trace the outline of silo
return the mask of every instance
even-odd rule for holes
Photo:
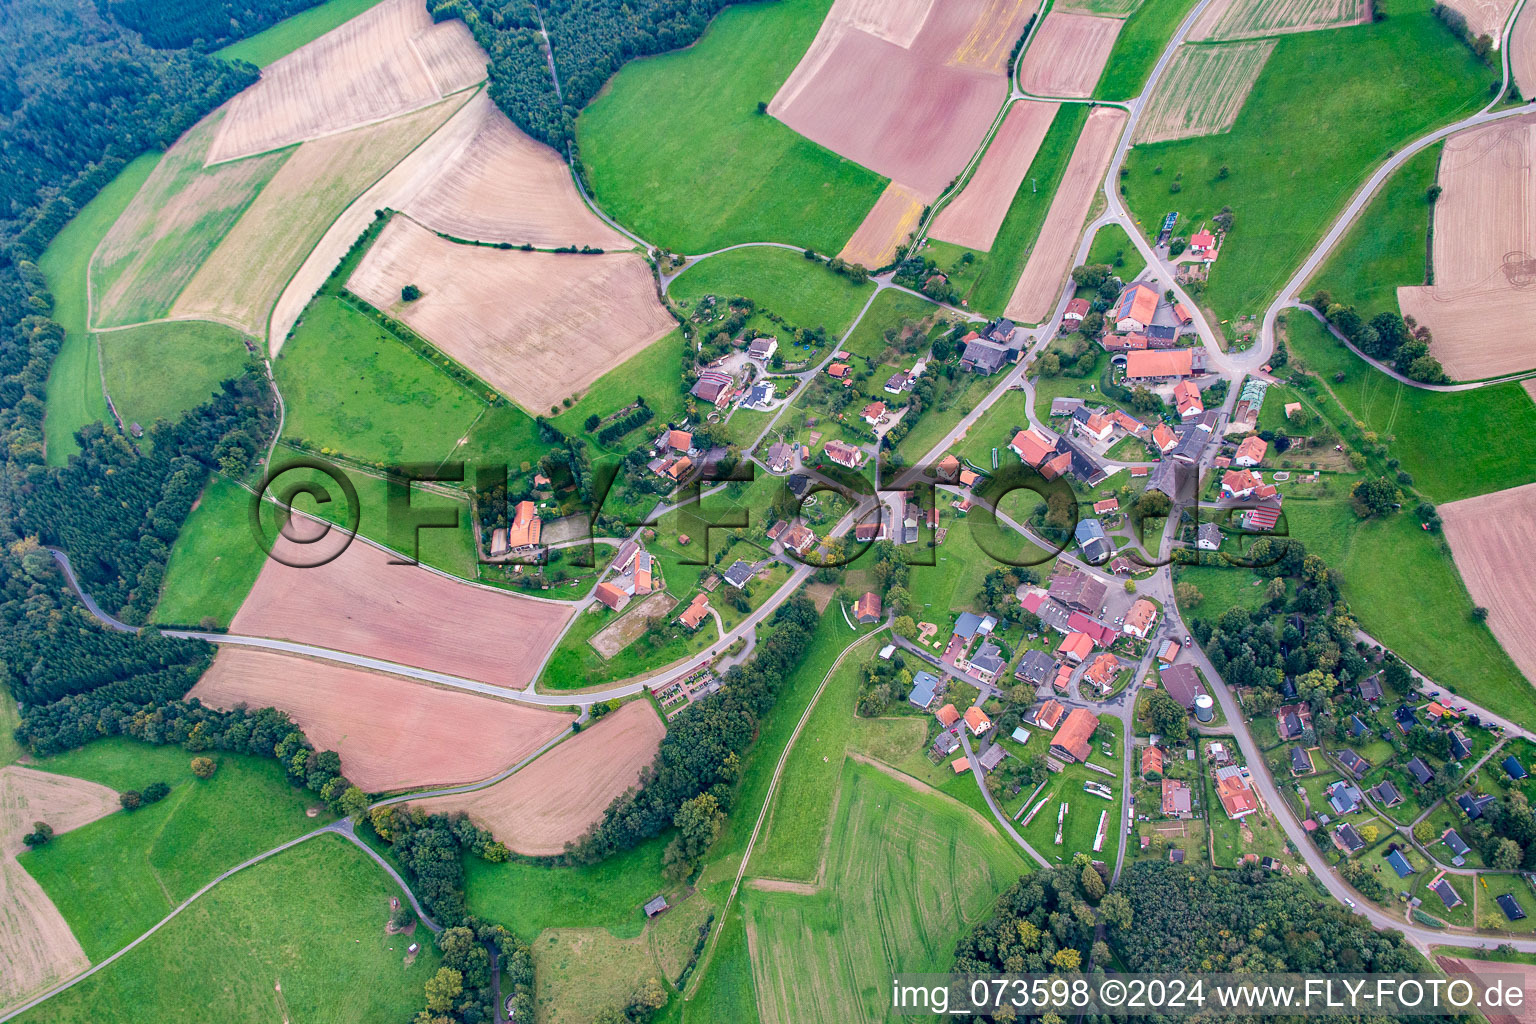
[[[1214,717],[1214,701],[1209,695],[1201,694],[1195,699],[1195,716],[1200,723],[1210,723]]]

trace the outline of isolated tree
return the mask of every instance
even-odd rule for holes
[[[1471,610],[1470,617],[1473,622],[1478,623],[1485,623],[1489,614],[1488,608],[1481,606],[1476,606]]]
[[[162,781],[158,781],[145,787],[141,795],[144,803],[155,803],[167,796],[170,791],[169,785]]]
[[[23,836],[22,841],[27,847],[32,848],[44,845],[50,841],[54,834],[52,826],[43,821],[34,821],[34,831]]]
[[[190,769],[197,778],[206,780],[212,777],[216,772],[217,764],[211,757],[200,756],[192,759],[190,763]]]
[[[421,296],[421,292],[418,286],[414,284],[407,284],[402,288],[401,293],[402,300],[406,302],[414,302]]]
[[[1182,740],[1188,736],[1188,723],[1186,710],[1164,690],[1158,689],[1149,694],[1147,702],[1148,720],[1153,730],[1174,741]]]
[[[892,625],[893,630],[897,635],[910,640],[917,636],[917,626],[911,615],[900,615],[895,618]]]
[[[140,807],[142,802],[142,797],[139,791],[130,790],[120,794],[120,804],[125,811],[132,811]]]
[[[1382,517],[1392,513],[1395,505],[1401,501],[1402,495],[1397,486],[1384,477],[1358,481],[1351,490],[1351,494],[1356,512],[1362,518]]]
[[[1520,866],[1523,856],[1523,852],[1519,844],[1509,838],[1500,838],[1495,843],[1491,852],[1490,866],[1498,870],[1512,870]]]

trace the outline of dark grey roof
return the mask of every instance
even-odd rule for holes
[[[1463,760],[1471,754],[1472,748],[1467,738],[1458,731],[1453,730],[1450,735],[1451,743],[1451,751],[1454,758],[1458,760]]]
[[[1399,850],[1393,849],[1387,856],[1387,861],[1399,878],[1405,878],[1415,873],[1415,870]]]
[[[1349,822],[1345,822],[1338,827],[1335,833],[1346,849],[1352,852],[1357,852],[1365,847],[1365,843],[1363,839]]]
[[[1439,895],[1446,908],[1450,909],[1460,905],[1463,901],[1452,885],[1442,877],[1428,886]]]
[[[1470,820],[1475,820],[1481,817],[1485,808],[1495,800],[1491,795],[1474,795],[1470,793],[1463,793],[1456,798],[1457,805]]]
[[[1015,672],[1015,677],[1039,685],[1044,683],[1055,672],[1055,661],[1045,652],[1038,650],[1029,650],[1024,653]]]
[[[1369,763],[1356,752],[1351,749],[1345,748],[1338,752],[1336,756],[1340,763],[1358,779],[1364,775],[1370,768]]]
[[[982,645],[978,653],[969,659],[969,664],[980,673],[994,674],[1002,668],[1003,661],[1000,655],[1000,648],[994,644],[988,643]]]
[[[1415,757],[1409,761],[1405,767],[1406,771],[1421,785],[1427,785],[1434,777],[1434,773],[1422,759]]]
[[[1519,780],[1527,778],[1528,774],[1526,770],[1515,755],[1511,754],[1503,760],[1502,766],[1508,775],[1513,779]]]
[[[755,574],[756,568],[753,563],[737,560],[726,572],[723,577],[727,584],[739,588],[745,585]]]
[[[1291,748],[1292,772],[1305,774],[1313,771],[1313,765],[1307,752],[1303,747],[1296,745]]]
[[[1012,350],[1004,346],[979,338],[968,343],[961,360],[977,371],[990,374],[997,371],[1011,356]]]
[[[1371,676],[1361,681],[1360,686],[1362,698],[1368,701],[1380,700],[1384,692],[1378,676]]]
[[[1371,791],[1376,800],[1386,806],[1390,807],[1402,802],[1403,798],[1393,783],[1389,780],[1384,780]]]
[[[668,908],[667,901],[663,895],[658,895],[644,905],[644,911],[648,916],[652,916]]]
[[[1447,829],[1442,836],[1442,841],[1456,856],[1463,856],[1470,852],[1470,848],[1454,829]]]
[[[1512,894],[1507,893],[1497,896],[1496,901],[1509,921],[1514,921],[1523,919],[1527,916],[1516,899]]]

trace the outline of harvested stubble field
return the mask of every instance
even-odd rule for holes
[[[232,621],[230,632],[283,639],[339,650],[512,688],[525,688],[573,611],[559,603],[522,597],[460,582],[419,566],[395,564],[389,554],[358,538],[338,557],[318,568],[294,568],[269,558],[247,599]],[[310,555],[281,539],[275,550],[295,562]]]
[[[1038,239],[1007,305],[1006,314],[1021,324],[1038,324],[1049,316],[1059,298],[1082,234],[1082,229],[1094,196],[1107,172],[1108,164],[1118,142],[1127,115],[1120,109],[1101,107],[1091,112],[1054,197]]]
[[[441,125],[468,97],[457,97],[391,121],[299,145],[183,290],[172,309],[172,317],[210,319],[232,325],[256,337],[266,337],[269,314],[296,271],[346,207]]]
[[[591,637],[589,643],[604,659],[611,659],[647,630],[652,623],[667,620],[671,611],[680,603],[671,595],[663,591],[649,596]]]
[[[891,261],[898,246],[902,244],[916,227],[921,217],[924,204],[922,196],[905,185],[892,181],[861,224],[838,254],[843,259],[872,269],[884,266]]]
[[[253,649],[224,647],[211,667],[189,694],[216,708],[273,706],[287,713],[318,748],[338,751],[346,776],[370,793],[435,785],[458,785],[485,779],[527,757],[566,728],[574,716],[345,666]]]
[[[61,914],[35,879],[15,861],[16,855],[25,849],[21,836],[32,831],[34,821],[46,820],[58,834],[79,827],[118,809],[117,791],[96,783],[17,766],[0,767],[0,965],[0,1011],[88,966],[90,962]]]
[[[470,131],[453,152],[439,154],[436,172],[401,209],[415,220],[432,229],[465,240],[522,243],[548,248],[573,245],[625,249],[634,243],[606,224],[583,203],[574,186],[569,168],[555,151],[522,133],[495,105],[484,90],[470,100],[445,130],[457,132],[461,121]]]
[[[429,105],[486,77],[486,59],[461,19],[453,19],[434,24],[424,5],[413,0],[384,0],[376,6],[265,68],[261,80],[232,99],[207,158],[214,163],[260,153],[388,119]]]
[[[350,290],[409,326],[476,375],[532,411],[542,411],[592,384],[611,367],[622,363],[674,329],[677,325],[657,299],[650,269],[642,257],[627,252],[592,255],[516,251],[453,243],[404,218],[396,218],[388,225],[347,282]],[[406,284],[416,284],[423,294],[412,303],[401,302],[401,290]]]
[[[1536,6],[1526,6],[1518,17],[1509,42],[1512,77],[1523,98],[1529,100],[1536,96]]]
[[[1404,315],[1411,315],[1432,331],[1431,352],[1453,379],[1471,380],[1523,370],[1536,365],[1528,324],[1536,309],[1536,145],[1536,116],[1524,116],[1462,132],[1445,141],[1438,178],[1443,191],[1433,212],[1433,285],[1398,288],[1397,295]]]
[[[1503,38],[1504,25],[1515,5],[1515,0],[1444,0],[1446,6],[1462,15],[1466,20],[1468,33],[1474,38],[1484,35],[1490,36],[1495,48],[1499,47]]]
[[[934,221],[932,232],[934,237],[980,251],[990,250],[1012,202],[1059,109],[1059,103],[1020,101],[1013,104],[973,175],[961,193],[943,209]]]
[[[1528,570],[1531,550],[1536,550],[1536,484],[1530,484],[1438,506],[1455,562],[1475,604],[1488,609],[1488,626],[1529,681],[1536,682],[1536,625],[1528,611],[1536,602],[1536,574]]]
[[[1213,0],[1192,26],[1188,38],[1192,40],[1239,39],[1359,24],[1371,20],[1371,0],[1220,0]]]
[[[204,169],[208,148],[226,112],[219,110],[192,127],[165,154],[90,259],[93,327],[131,324],[166,316],[181,291],[287,158],[287,153],[275,153]]]
[[[647,699],[639,699],[622,706],[507,779],[472,793],[437,797],[411,804],[429,812],[466,812],[514,851],[529,856],[545,856],[559,854],[601,818],[609,803],[637,784],[643,770],[652,763],[666,730]]]
[[[897,4],[872,0],[837,0],[808,50],[771,101],[768,112],[803,135],[841,155],[905,185],[926,200],[934,199],[963,167],[982,140],[1006,94],[1006,57],[1029,17],[1029,5],[1022,0],[902,0]]]
[[[1181,45],[1158,83],[1148,106],[1137,126],[1134,142],[1152,142],[1216,134],[1231,130],[1242,106],[1274,48],[1272,38],[1218,45]]]
[[[1031,42],[1020,67],[1020,87],[1030,95],[1050,97],[1088,97],[1095,88],[1124,21],[1118,19],[1097,17],[1081,14],[1056,12],[1048,16]]]

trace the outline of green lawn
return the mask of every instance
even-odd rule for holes
[[[584,437],[594,449],[626,453],[644,440],[653,439],[665,423],[682,419],[685,394],[682,384],[686,343],[679,329],[667,335],[621,365],[611,370],[593,384],[571,408],[552,418],[551,422],[567,434]],[[584,421],[592,414],[605,418],[635,401],[642,396],[656,415],[650,422],[619,439],[605,449],[597,440],[596,432],[585,434]],[[532,420],[524,416],[533,430]]]
[[[858,285],[819,262],[808,260],[799,252],[775,247],[753,247],[732,250],[697,263],[671,284],[669,295],[687,310],[702,296],[712,294],[722,299],[740,296],[752,299],[760,309],[770,310],[798,328],[825,327],[832,338],[837,339],[848,329],[873,292],[873,285]]]
[[[965,297],[971,310],[988,315],[1002,314],[1019,279],[1042,226],[1088,113],[1087,104],[1069,103],[1061,106],[1009,208],[974,286]]]
[[[8,765],[15,762],[24,751],[14,738],[14,733],[20,722],[19,710],[16,702],[7,688],[0,687],[0,766]]]
[[[1230,133],[1135,147],[1127,157],[1126,195],[1139,223],[1150,230],[1172,209],[1180,210],[1182,226],[1190,231],[1228,205],[1235,214],[1235,228],[1224,244],[1202,299],[1223,320],[1261,312],[1361,183],[1397,147],[1432,128],[1471,113],[1487,101],[1492,75],[1431,11],[1428,0],[1386,0],[1383,20],[1367,25],[1281,36]],[[1328,174],[1315,173],[1323,160]]]
[[[1518,935],[1528,935],[1536,930],[1536,916],[1532,916],[1532,909],[1536,904],[1536,890],[1518,874],[1494,874],[1487,873],[1477,876],[1477,927]],[[1512,894],[1527,916],[1519,921],[1510,921],[1498,905],[1497,897],[1502,894]]]
[[[947,966],[960,933],[987,912],[995,896],[1029,869],[1021,854],[978,821],[974,812],[924,787],[919,790],[871,766],[850,762],[836,765],[841,792],[827,858],[825,887],[814,894],[744,890],[743,897],[755,977],[816,980],[815,984],[779,984],[758,990],[759,1011],[765,1020],[877,1020],[889,1007],[888,979],[896,972],[941,970]]]
[[[374,6],[380,0],[328,0],[282,21],[261,32],[230,44],[213,54],[228,60],[243,60],[264,67]]]
[[[251,856],[325,823],[331,816],[323,809],[317,818],[306,817],[306,808],[320,804],[315,796],[292,786],[276,760],[224,753],[211,754],[220,765],[212,780],[197,780],[188,768],[192,755],[178,746],[157,747],[124,738],[105,738],[79,749],[42,760],[36,768],[101,783],[117,790],[141,789],[157,780],[171,784],[172,792],[163,800],[130,813],[121,811],[59,836],[46,846],[22,854],[19,861],[46,891],[93,962],[113,952],[144,931],[216,875]]]
[[[1134,279],[1146,266],[1124,228],[1117,223],[1103,226],[1094,234],[1087,260],[1089,265],[1108,264],[1114,268],[1115,275],[1126,281]]]
[[[401,894],[394,882],[360,850],[338,837],[324,835],[225,880],[120,961],[18,1018],[36,1024],[93,1024],[97,1022],[234,1021],[308,1021],[405,1020],[423,1005],[423,985],[436,971],[440,958],[422,927],[411,937],[385,935],[390,898]],[[424,946],[413,963],[402,969],[406,946],[414,940]]]
[[[723,1020],[747,1024],[759,1020],[751,961],[744,923],[744,914],[739,902],[731,909],[724,922],[717,921],[715,927],[722,930],[705,973],[691,1002],[674,1001],[672,1005],[681,1007],[681,1020],[695,1024],[717,1024]]]
[[[88,422],[105,421],[110,417],[102,390],[96,349],[88,333],[87,271],[91,254],[142,185],[159,160],[159,153],[147,153],[134,160],[60,231],[38,261],[54,299],[53,316],[67,333],[49,375],[44,429],[49,465],[62,465],[78,448],[72,435]]]
[[[1381,310],[1399,311],[1395,288],[1425,284],[1431,209],[1425,191],[1433,185],[1443,143],[1437,143],[1417,153],[1386,181],[1303,292],[1304,300],[1319,288],[1327,290],[1335,301],[1354,306],[1366,320]]]
[[[254,495],[225,476],[214,476],[206,486],[197,507],[192,511],[171,549],[159,600],[150,621],[167,625],[199,625],[208,617],[226,628],[256,580],[265,559],[265,552],[254,542],[245,523]]]
[[[1536,481],[1536,460],[1530,459],[1529,438],[1536,434],[1536,407],[1518,381],[1457,392],[1434,392],[1397,383],[1367,364],[1335,339],[1308,313],[1292,310],[1287,320],[1287,341],[1292,357],[1319,375],[1344,408],[1318,389],[1311,393],[1325,416],[1334,422],[1358,422],[1362,430],[1375,432],[1413,478],[1415,487],[1439,504]],[[1334,380],[1342,372],[1343,382]]]
[[[322,294],[307,308],[301,321],[274,361],[274,372],[286,405],[285,438],[303,441],[312,451],[334,450],[379,466],[409,462],[438,462],[449,456],[485,407],[484,402],[381,326],[337,296]]]
[[[1082,852],[1111,864],[1124,831],[1124,795],[1121,777],[1121,725],[1118,719],[1104,716],[1093,738],[1090,762],[1114,771],[1113,777],[1094,772],[1079,764],[1069,765],[1065,771],[1051,775],[1045,788],[1029,802],[1031,808],[1042,799],[1047,801],[1027,826],[1015,825],[1028,843],[1054,864],[1070,864],[1074,853]],[[1105,800],[1083,790],[1086,781],[1103,782],[1114,794],[1113,800]],[[1093,847],[1101,814],[1108,810],[1106,842],[1102,850],[1095,854]],[[1063,825],[1061,845],[1056,845],[1057,819],[1063,802],[1069,806]],[[1015,813],[1030,794],[1027,788],[1017,802],[1006,808]],[[1113,753],[1104,753],[1104,743],[1111,745]]]
[[[921,321],[940,312],[940,307],[924,298],[893,289],[887,289],[879,294],[859,321],[843,347],[852,354],[878,361],[889,346],[885,337],[885,331],[895,330],[906,320]],[[911,360],[926,354],[926,345],[915,356],[899,358],[903,369],[911,369]],[[883,378],[878,384],[883,387]]]
[[[897,445],[897,451],[909,464],[925,458],[938,443],[958,422],[972,411],[1000,382],[997,378],[957,371],[952,378],[946,378],[937,382],[934,405],[926,409],[909,432]]]
[[[654,245],[696,254],[744,241],[780,241],[830,254],[839,251],[877,199],[888,180],[805,139],[772,117],[757,112],[757,104],[770,101],[808,48],[830,6],[830,0],[783,0],[770,4],[746,4],[725,9],[696,44],[687,49],[628,63],[582,113],[576,124],[580,155],[599,205]]]
[[[185,412],[214,396],[223,380],[239,376],[249,355],[244,335],[230,327],[205,321],[160,322],[96,335],[104,366],[107,390],[125,424],[136,422],[147,428],[159,419],[178,421]]]
[[[1129,16],[1117,37],[1094,94],[1096,99],[1127,100],[1140,94],[1157,60],[1183,19],[1195,4],[1195,0],[1146,0]]]
[[[605,659],[589,642],[594,635],[622,617],[599,604],[595,604],[582,612],[555,648],[537,683],[540,691],[589,688],[604,682],[626,679],[671,663],[703,650],[720,638],[712,618],[706,619],[699,629],[690,633],[674,621],[682,608],[674,607],[658,623],[664,640],[653,645],[642,635],[617,652],[612,659]],[[645,598],[634,598],[621,614],[629,614]],[[763,598],[772,591],[759,584]]]

